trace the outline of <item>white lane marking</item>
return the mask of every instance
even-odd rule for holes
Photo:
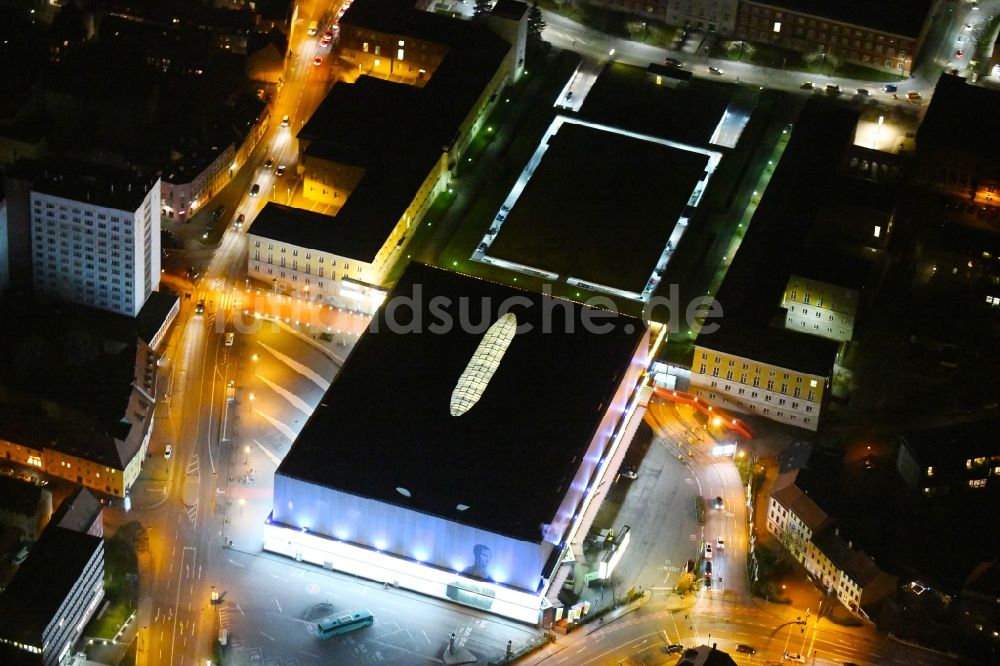
[[[296,439],[297,433],[287,425],[271,416],[263,412],[259,409],[255,409],[255,413],[262,418],[267,421],[290,440],[294,441]]]
[[[276,393],[282,397],[294,407],[307,416],[312,415],[313,408],[305,401],[298,396],[263,376],[258,374],[257,378]]]
[[[325,391],[330,388],[330,382],[314,371],[310,368],[273,348],[263,342],[258,341],[258,343],[263,349],[271,354],[277,359],[293,370],[304,376]],[[308,339],[312,342],[311,338],[306,338]]]

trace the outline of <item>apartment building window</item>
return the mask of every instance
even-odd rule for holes
[[[699,369],[699,374],[705,374],[707,369],[705,363],[701,363]]]
[[[768,380],[767,382],[766,389],[771,392],[774,388],[774,381],[772,380]]]

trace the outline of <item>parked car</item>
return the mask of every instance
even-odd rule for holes
[[[285,114],[287,115],[284,115],[281,121],[281,127],[289,127],[290,123],[289,115]]]
[[[200,299],[196,304],[195,309],[195,314],[199,315],[204,313],[205,309],[205,303],[204,299]]]
[[[638,477],[637,472],[634,467],[629,466],[622,469],[621,474],[623,477],[634,481]]]
[[[711,74],[720,76],[724,74],[724,71],[721,69],[713,66],[709,66],[708,70]]]
[[[834,95],[838,95],[841,93],[841,89],[839,85],[831,83],[826,85],[825,90],[827,94]]]
[[[321,56],[318,56],[314,58],[313,63],[314,66],[318,66],[322,65],[323,59]]]
[[[801,84],[800,88],[806,90],[811,90],[815,87],[814,86],[813,82],[809,81],[806,81]]]
[[[276,170],[275,172],[275,176],[278,177],[282,177],[285,173],[286,169],[286,165],[279,165]]]
[[[721,537],[717,539],[717,550],[721,550],[724,549],[724,541]]]
[[[267,158],[263,164],[264,168],[269,169],[273,167],[273,161],[271,158]],[[287,126],[285,125],[284,124],[284,119],[283,121],[283,126]],[[285,116],[286,120],[288,116]]]
[[[164,455],[165,459],[170,459],[172,456],[172,445],[168,443],[165,447]]]
[[[250,195],[252,196],[256,196],[259,194],[260,190],[260,185],[255,183],[251,188],[250,191]]]
[[[705,559],[707,560],[711,560],[712,556],[713,556],[711,544],[706,544],[705,549]]]
[[[785,652],[783,655],[783,661],[790,661],[798,663],[806,663],[806,659],[800,655],[796,653]]]
[[[225,347],[232,347],[234,343],[235,335],[232,331],[225,334]]]
[[[663,648],[663,652],[670,654],[671,653],[678,653],[683,652],[685,648],[682,644],[669,644]]]
[[[917,101],[921,99],[921,94],[916,91],[911,91],[906,94],[907,99],[913,101]]]
[[[724,502],[722,497],[716,497],[714,500],[714,505],[715,509],[720,510],[724,507]]]
[[[684,63],[676,59],[667,57],[669,58],[665,58],[664,63],[665,65],[670,66],[677,68],[682,68],[684,65]]]
[[[227,402],[233,402],[235,399],[235,380],[230,380],[227,385],[226,392],[226,398]]]
[[[744,644],[738,644],[735,651],[739,653],[748,654],[752,655],[756,653],[756,649],[754,647]]]
[[[240,213],[236,219],[234,223],[234,228],[238,229],[242,228],[245,220],[245,214]]]
[[[867,96],[870,94],[868,90],[864,88],[858,88],[856,92],[858,93],[856,94],[863,96]]]
[[[883,92],[890,93],[896,93],[898,89],[897,85],[893,84],[885,84],[882,88]]]
[[[213,212],[213,220],[220,220],[226,209],[224,205],[219,205]]]

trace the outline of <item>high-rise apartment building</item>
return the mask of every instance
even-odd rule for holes
[[[151,293],[158,289],[160,271],[159,180],[102,181],[57,175],[35,183],[30,194],[31,239],[34,289],[37,293],[133,317],[137,315]]]

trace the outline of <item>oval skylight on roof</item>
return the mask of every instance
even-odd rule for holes
[[[450,403],[450,412],[452,416],[462,416],[478,402],[499,365],[516,332],[517,320],[513,313],[506,313],[487,330],[452,392]]]
[[[411,493],[407,488],[403,487],[395,487],[397,492],[405,497],[411,497]]]

